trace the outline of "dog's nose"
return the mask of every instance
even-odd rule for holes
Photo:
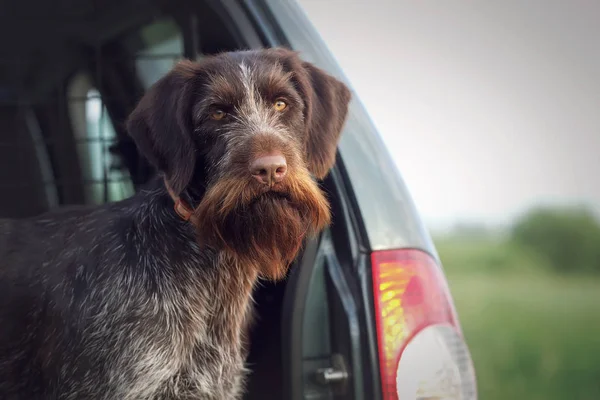
[[[260,157],[251,162],[250,167],[250,171],[253,177],[263,184],[272,185],[275,183],[281,182],[287,173],[287,165],[285,157],[279,154],[269,155]]]

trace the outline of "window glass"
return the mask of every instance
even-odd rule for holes
[[[172,19],[166,19],[154,23],[143,28],[131,35],[127,36],[124,40],[125,45],[131,54],[135,55],[135,61],[136,71],[142,84],[146,89],[167,73],[178,60],[183,58],[184,50],[183,38],[182,33],[178,25]]]
[[[117,139],[113,124],[109,117],[98,90],[92,86],[90,78],[87,74],[79,74],[71,82],[69,89],[69,109],[80,164],[83,177],[86,203],[91,204],[99,204],[109,201],[117,201],[131,196],[135,191],[127,170],[118,167],[120,162],[119,157],[109,152],[109,147],[115,143]]]
[[[118,166],[121,161],[118,156],[109,152],[109,147],[117,142],[117,137],[100,92],[94,87],[90,75],[81,72],[69,84],[69,109],[76,142],[78,155],[85,184],[85,198],[87,204],[100,204],[107,201],[117,201],[131,196],[135,190],[127,170]],[[164,19],[153,23],[123,37],[121,42],[125,49],[133,58],[137,78],[145,90],[167,73],[177,61],[183,57],[183,38],[181,30],[172,19]]]

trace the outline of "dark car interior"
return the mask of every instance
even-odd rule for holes
[[[98,204],[124,199],[143,187],[153,175],[151,167],[139,154],[124,128],[125,119],[145,90],[169,70],[175,61],[184,58],[199,59],[216,52],[260,46],[260,34],[252,35],[242,32],[241,26],[247,22],[240,13],[243,7],[230,7],[234,2],[207,1],[71,0],[44,1],[40,0],[0,0],[0,31],[0,218],[22,218],[36,215],[61,205]],[[304,344],[296,344],[281,338],[293,336],[294,325],[284,323],[296,307],[292,294],[286,293],[287,281],[276,283],[262,282],[254,297],[258,313],[251,334],[247,399],[285,399],[288,365],[296,354],[303,358],[304,399],[335,398],[335,392],[321,388],[308,375],[320,365],[327,365],[331,351],[331,337],[344,334],[330,332],[327,285],[332,284],[320,265],[321,273],[308,275],[303,297],[311,300],[300,309],[321,310],[309,316],[305,313],[298,317],[306,324],[305,317],[311,321],[310,337],[304,336]],[[334,222],[331,232],[337,246],[346,246],[348,231],[336,214],[344,212],[337,192],[341,189],[328,178],[323,184],[332,203]],[[291,348],[287,355],[282,356],[282,348]]]

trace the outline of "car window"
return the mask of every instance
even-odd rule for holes
[[[171,19],[164,19],[148,25],[137,31],[125,37],[123,42],[128,52],[134,55],[136,71],[138,78],[146,90],[148,88],[171,69],[175,62],[182,58],[184,53],[183,35],[178,25]]]
[[[85,71],[77,74],[72,78],[68,86],[69,112],[79,161],[84,181],[85,203],[96,204],[121,200],[134,194],[135,188],[128,170],[124,169],[119,154],[110,151],[111,147],[117,143],[118,139],[113,122],[110,117],[104,101],[113,94],[105,92],[104,97],[94,85],[93,77],[98,81],[104,77],[92,75],[99,73]],[[127,54],[131,55],[135,71],[135,77],[145,90],[171,69],[174,63],[183,57],[184,46],[182,33],[178,25],[172,19],[166,18],[152,23],[125,35],[119,41]]]
[[[99,92],[93,85],[90,76],[85,73],[79,73],[71,80],[68,88],[69,104],[69,112],[78,157],[84,183],[85,202],[89,204],[100,204],[106,202],[121,200],[132,195],[134,190],[130,177],[125,169],[119,168],[120,159],[109,151],[109,147],[117,141],[113,123],[109,117],[101,96]]]

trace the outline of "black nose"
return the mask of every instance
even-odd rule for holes
[[[287,172],[287,165],[285,157],[280,154],[273,154],[275,155],[261,156],[250,163],[250,171],[253,177],[262,183],[270,186],[283,180]]]

